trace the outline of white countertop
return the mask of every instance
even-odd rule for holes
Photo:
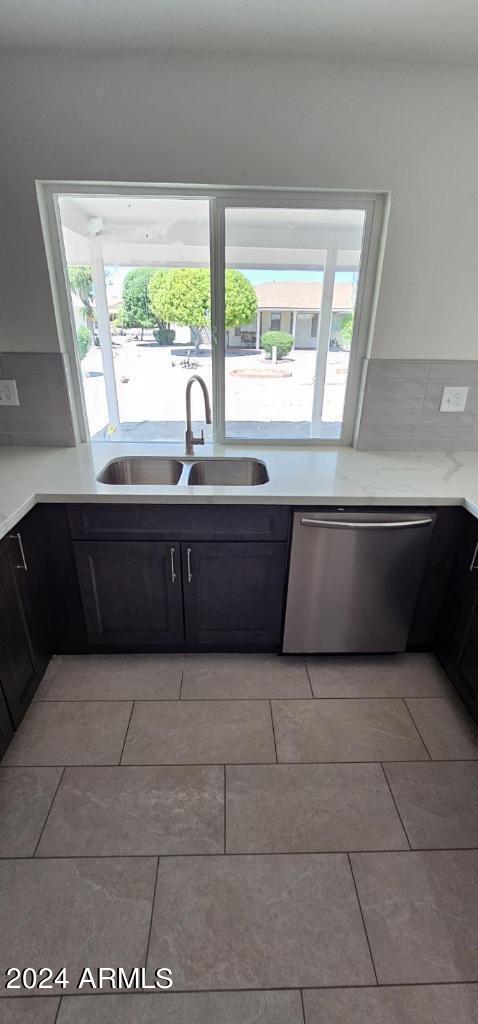
[[[210,486],[111,486],[97,483],[96,477],[109,461],[121,455],[162,455],[182,458],[182,445],[140,444],[104,442],[92,445],[84,444],[76,448],[36,448],[6,447],[0,449],[0,537],[4,537],[37,502],[234,503],[288,504],[307,505],[462,505],[478,518],[478,453],[358,452],[351,448],[321,449],[212,447],[208,445],[196,448],[196,457],[219,456],[240,457],[246,455],[266,462],[270,479],[268,484],[242,487]]]

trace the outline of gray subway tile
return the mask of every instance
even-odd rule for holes
[[[148,964],[155,967],[166,951],[177,990],[277,988],[285,983],[292,987],[323,985],[373,984],[375,979],[350,868],[346,854],[184,857],[160,859]]]
[[[37,701],[31,705],[18,731],[14,737],[4,757],[3,764],[15,766],[105,764],[117,764],[120,758],[132,707],[132,702],[84,702],[78,703]]]
[[[419,849],[478,848],[478,761],[465,762],[390,763],[385,765],[385,771],[412,848]]]
[[[230,992],[161,993],[160,998],[149,995],[103,995],[99,1000],[92,995],[79,998],[67,996],[63,998],[57,1024],[303,1024],[301,997],[299,991],[242,991]],[[469,1024],[466,1020],[454,1019],[455,1024]],[[23,1022],[18,1017],[18,1024],[30,1024],[30,1020]],[[40,1020],[34,1024],[48,1024]]]
[[[0,892],[2,904],[2,927],[0,931],[0,968],[3,978],[6,967],[13,965],[38,967],[46,965],[55,973],[64,965],[73,992],[84,967],[96,968],[101,965],[129,968],[145,964],[158,859],[142,857],[114,858],[52,859],[13,859],[0,861]],[[8,994],[1,988],[0,996]]]
[[[478,981],[478,850],[373,853],[351,853],[352,867],[379,983],[384,984],[411,984],[441,982]]]
[[[224,847],[224,772],[222,766],[120,767],[87,767],[66,769],[38,849],[39,856],[91,856],[201,854],[223,853]]]
[[[0,766],[0,857],[13,857],[32,856],[34,852],[61,777],[61,768],[37,767],[32,768]]]
[[[398,378],[405,380],[427,380],[429,373],[430,365],[429,361],[392,359],[375,359],[371,358],[368,364],[368,377],[373,380],[386,380]]]
[[[385,987],[318,990],[305,990],[303,994],[306,1024],[452,1024],[475,1024],[478,1005],[478,985],[439,984],[433,985],[399,987],[395,986]]]
[[[227,835],[226,852],[231,853],[282,853],[390,849],[408,849],[408,844],[380,765],[374,764],[282,764],[278,765],[227,766],[226,771]]]
[[[468,384],[472,382],[478,382],[478,359],[476,360],[439,360],[431,361],[429,378],[431,382],[435,380],[441,381],[445,384],[453,385]]]

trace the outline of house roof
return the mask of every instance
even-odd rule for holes
[[[285,281],[283,282],[268,282],[255,285],[258,305],[259,309],[281,310],[319,310],[321,305],[322,289],[322,283],[318,282]],[[354,287],[351,283],[337,282],[334,288],[333,309],[338,310],[353,310],[355,298],[354,293]]]

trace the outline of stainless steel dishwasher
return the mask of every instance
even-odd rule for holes
[[[294,520],[283,646],[284,653],[306,653],[398,652],[405,649],[411,620],[423,573],[436,516],[432,513],[382,512],[313,512],[295,512]]]

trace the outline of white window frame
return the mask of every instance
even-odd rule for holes
[[[72,371],[69,383],[70,395],[76,413],[80,441],[90,441],[79,357],[76,342],[71,296],[67,276],[59,204],[60,196],[88,195],[173,197],[186,200],[209,199],[213,408],[213,443],[235,446],[336,448],[351,445],[358,415],[362,370],[365,358],[370,354],[390,203],[390,191],[263,188],[184,184],[149,184],[106,182],[38,181],[36,186],[60,347],[69,354]],[[225,435],[225,361],[226,337],[224,317],[225,245],[225,212],[229,207],[350,209],[359,209],[365,212],[360,269],[341,435],[338,439],[312,437],[299,440],[232,438]]]

